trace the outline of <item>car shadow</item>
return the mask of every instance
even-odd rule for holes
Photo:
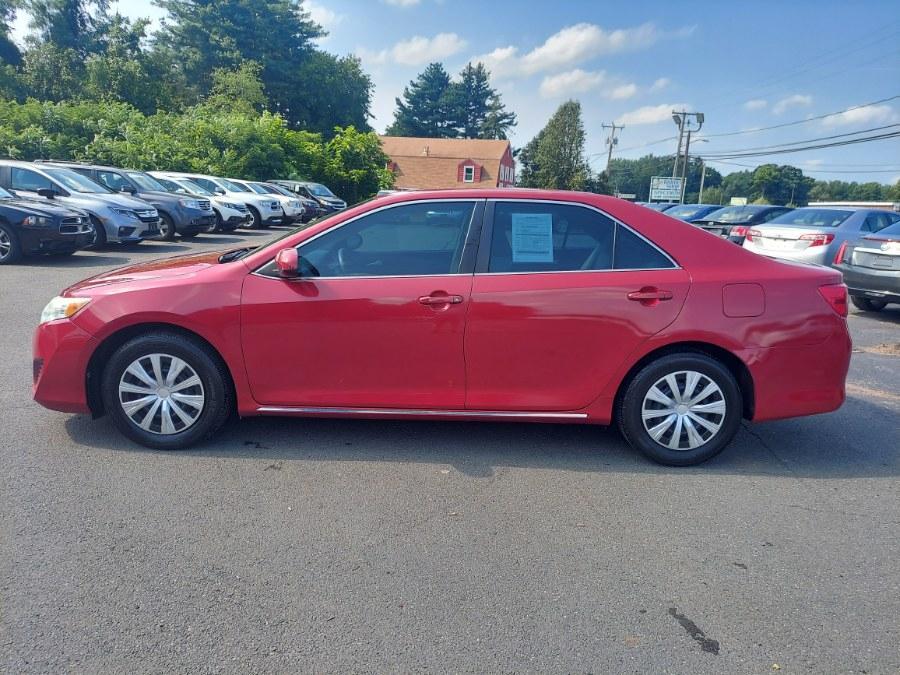
[[[892,324],[900,323],[900,305],[894,304],[890,304],[879,312],[874,312],[861,310],[854,308],[851,313],[857,317],[869,319],[885,323]]]
[[[245,459],[271,464],[278,462],[409,462],[448,465],[473,478],[491,477],[501,468],[535,468],[578,472],[672,474],[738,474],[820,479],[900,475],[900,447],[885,440],[896,437],[896,411],[887,415],[884,407],[858,398],[850,398],[842,410],[832,414],[760,424],[745,423],[725,452],[700,466],[679,468],[656,465],[628,447],[614,428],[581,425],[331,419],[263,418],[234,419],[214,438],[191,450],[176,452],[153,451],[133,444],[120,435],[108,418],[93,420],[86,416],[71,416],[66,422],[67,432],[76,443],[116,451],[158,454],[163,462],[186,457]]]

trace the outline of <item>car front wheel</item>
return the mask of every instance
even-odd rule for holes
[[[104,406],[121,432],[135,442],[154,449],[173,450],[189,447],[215,433],[227,419],[233,406],[233,396],[226,367],[207,346],[187,336],[165,332],[154,332],[131,339],[114,352],[103,373],[102,390]]]
[[[643,367],[629,383],[617,406],[617,418],[621,432],[630,445],[655,461],[665,465],[686,466],[701,463],[721,452],[738,431],[742,415],[743,402],[740,389],[733,375],[723,364],[704,354],[685,353],[664,356]]]
[[[176,227],[171,217],[164,213],[160,213],[159,220],[160,239],[167,241],[171,241],[174,240],[176,233]]]
[[[0,265],[5,264],[11,264],[16,262],[21,258],[22,254],[21,246],[14,230],[8,225],[4,223],[0,223]]]

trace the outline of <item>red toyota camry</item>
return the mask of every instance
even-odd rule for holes
[[[34,398],[44,406],[63,412],[109,414],[123,434],[142,445],[162,449],[185,448],[215,433],[231,414],[492,420],[617,424],[630,444],[659,463],[691,465],[715,456],[733,438],[742,419],[761,421],[833,411],[842,404],[851,346],[846,320],[847,294],[838,271],[778,261],[756,255],[691,225],[615,198],[569,192],[506,190],[397,193],[330,216],[261,247],[178,257],[107,272],[72,286],[46,306],[34,339]]]

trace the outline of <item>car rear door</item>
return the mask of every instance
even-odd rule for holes
[[[473,410],[572,411],[586,407],[599,395],[615,371],[640,344],[676,319],[690,287],[689,275],[660,250],[627,227],[595,209],[579,204],[530,200],[488,202],[466,326],[465,351],[467,388],[466,407]]]
[[[484,203],[469,199],[404,203],[373,210],[300,244],[301,279],[281,279],[271,262],[245,279],[242,300],[242,342],[249,381],[255,400],[267,406],[425,409],[434,408],[463,409],[465,401],[464,328],[471,289],[477,231]]]

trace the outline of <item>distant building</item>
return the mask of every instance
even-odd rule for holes
[[[400,189],[459,189],[477,187],[513,187],[515,183],[515,166],[509,141],[501,140],[416,138],[412,137],[380,136],[383,149],[389,158],[388,166],[395,174],[395,188]]]

